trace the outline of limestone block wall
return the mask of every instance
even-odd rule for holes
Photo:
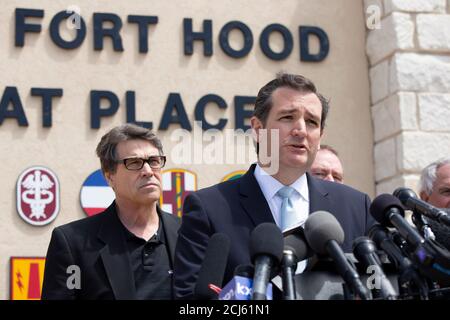
[[[391,193],[396,187],[403,186],[416,190],[421,169],[436,159],[450,156],[450,0],[366,0],[365,4],[367,23],[366,51],[370,66],[371,110],[374,132],[374,158],[376,194]],[[378,24],[374,24],[373,13],[380,13]]]

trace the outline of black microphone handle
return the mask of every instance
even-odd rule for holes
[[[395,227],[399,232],[402,237],[406,239],[406,241],[416,249],[420,245],[425,241],[420,234],[408,223],[402,215],[398,213],[400,211],[396,208],[391,208],[389,214],[389,220]]]
[[[446,212],[438,208],[437,208],[422,200],[409,196],[405,202],[406,206],[414,211],[418,211],[422,214],[434,220],[436,220],[450,227],[450,218]]]
[[[413,265],[410,259],[402,253],[401,249],[392,241],[384,231],[376,231],[379,232],[383,232],[386,236],[378,238],[375,236],[372,238],[377,244],[387,255],[400,271],[410,268]]]
[[[255,258],[255,270],[253,280],[253,285],[252,300],[266,300],[266,293],[267,287],[269,280],[273,263],[272,258],[266,255],[261,255]]]
[[[356,258],[361,262],[366,269],[366,273],[368,268],[368,267],[372,267],[375,277],[378,277],[380,283],[380,287],[375,289],[379,290],[379,294],[381,298],[391,300],[395,300],[397,295],[391,283],[384,272],[380,264],[378,257],[375,252],[369,253],[368,252],[364,254],[355,254]]]
[[[294,278],[295,272],[297,265],[296,259],[292,251],[286,250],[283,252],[282,265],[282,278],[283,296],[283,300],[296,300],[296,291]]]
[[[372,234],[371,238],[387,255],[390,259],[396,266],[399,270],[399,290],[402,295],[406,294],[405,289],[403,285],[410,281],[414,283],[418,288],[420,293],[423,300],[427,300],[428,292],[427,284],[426,283],[419,274],[412,262],[408,257],[404,255],[400,248],[395,244],[393,240],[389,237],[387,229],[385,230],[378,228],[376,232]]]
[[[348,261],[346,257],[338,243],[334,240],[329,240],[326,245],[326,248],[328,253],[334,261],[339,273],[347,284],[349,285],[354,292],[356,294],[363,300],[367,300],[371,299],[371,295],[369,291],[363,284],[357,272],[353,267]]]

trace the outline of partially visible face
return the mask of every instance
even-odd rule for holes
[[[333,153],[326,149],[322,149],[317,152],[316,157],[311,167],[310,171],[312,175],[318,178],[325,180],[343,183],[343,168],[341,163],[338,157]]]
[[[421,194],[421,198],[425,201],[436,207],[441,208],[450,208],[450,164],[445,164],[439,168],[436,172],[437,177],[434,183],[432,192],[429,196],[423,193]]]
[[[314,159],[320,143],[321,133],[321,129],[320,125],[321,121],[322,106],[320,101],[316,94],[312,93],[305,93],[286,87],[282,87],[275,90],[272,94],[272,106],[268,115],[265,125],[256,117],[252,117],[251,121],[252,127],[258,135],[259,129],[267,129],[269,136],[259,138],[268,140],[269,155],[273,154],[269,147],[271,147],[270,134],[270,130],[278,130],[279,134],[278,146],[279,152],[279,159],[273,159],[279,161],[279,171],[290,171],[294,170],[302,174],[307,171]]]
[[[116,173],[106,173],[107,179],[114,191],[118,202],[127,202],[136,205],[147,205],[159,200],[161,193],[161,169],[151,169],[148,163],[145,163],[142,169],[136,171],[128,170],[122,162],[117,164]],[[127,158],[131,158],[135,157],[148,159],[151,156],[159,156],[159,150],[146,140],[136,139],[119,142],[116,149],[116,156],[119,160]]]

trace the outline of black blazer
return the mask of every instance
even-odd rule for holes
[[[134,277],[132,273],[130,259],[123,230],[116,212],[114,201],[103,213],[54,228],[46,257],[42,295],[42,299],[110,299],[135,299]],[[177,232],[180,225],[180,219],[168,213],[163,212],[158,208],[158,213],[162,219],[162,223],[166,237],[169,254],[170,267],[173,267],[175,245],[177,238]],[[70,265],[76,265],[80,268],[81,280],[81,289],[68,289],[66,282],[71,275],[67,270]]]
[[[252,165],[245,175],[238,179],[221,183],[213,186],[190,194],[184,202],[183,217],[176,248],[174,270],[175,277],[174,281],[176,298],[190,298],[193,292],[198,272],[201,266],[209,239],[214,233],[225,233],[231,240],[230,252],[223,282],[224,285],[231,279],[236,265],[250,263],[249,244],[251,231],[258,225],[265,222],[275,223],[268,204],[254,176],[255,165]],[[365,235],[374,221],[369,213],[370,200],[368,196],[350,187],[340,184],[317,179],[307,174],[310,202],[310,212],[325,210],[335,215],[345,233],[344,251],[351,252],[352,248],[352,241],[357,237]]]

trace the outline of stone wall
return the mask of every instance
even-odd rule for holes
[[[365,0],[367,24],[367,35],[366,50],[370,66],[371,109],[374,132],[374,158],[376,189],[377,194],[390,193],[399,186],[405,186],[416,190],[421,169],[431,162],[440,158],[450,156],[450,0]],[[373,15],[377,10],[380,14],[379,25],[373,24]]]

